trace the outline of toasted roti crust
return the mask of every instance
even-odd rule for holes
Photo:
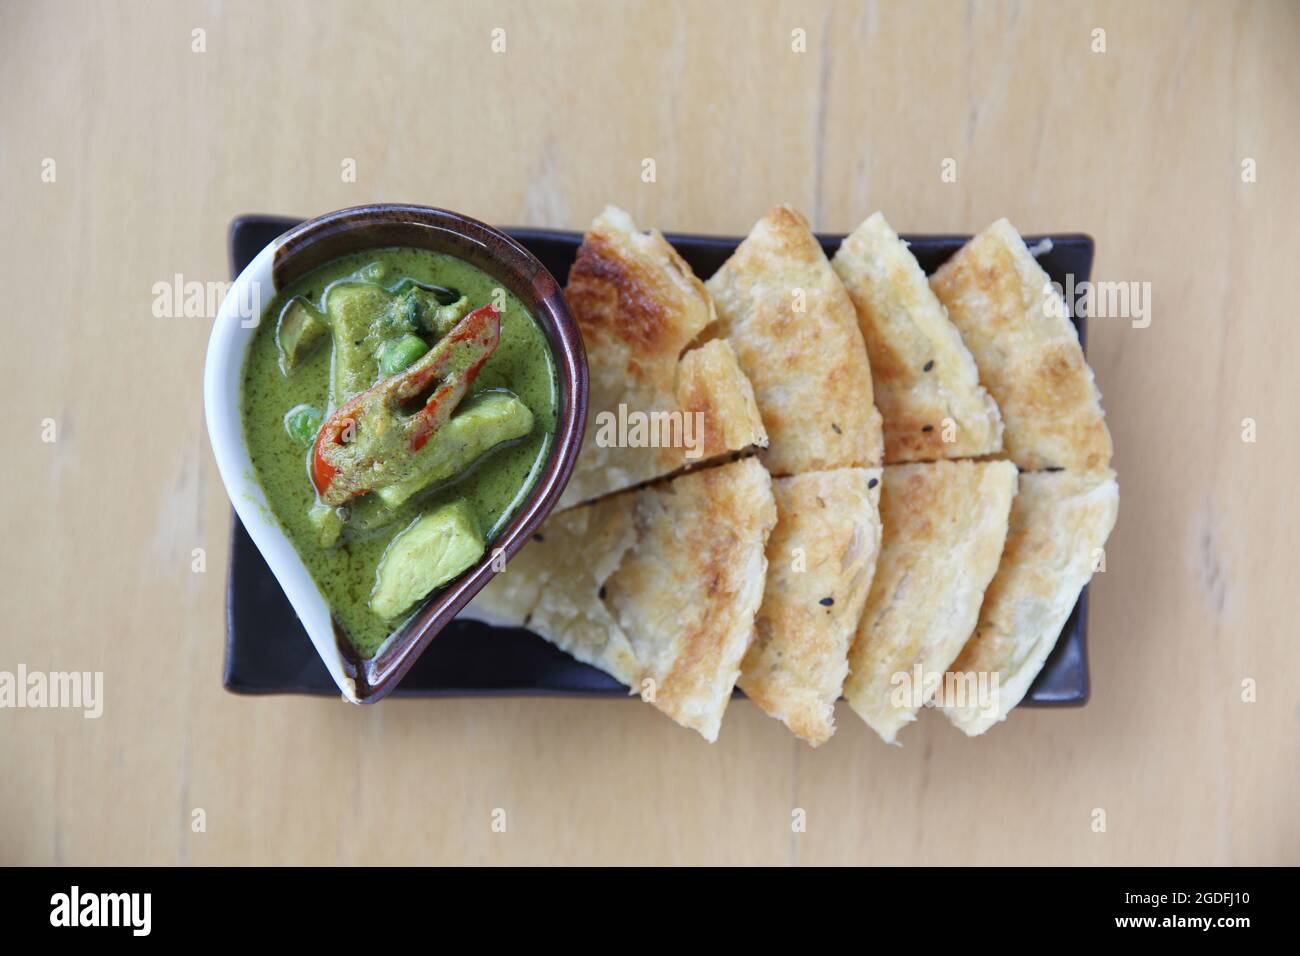
[[[944,710],[949,719],[969,736],[980,735],[1003,718],[1022,699],[1054,647],[1083,587],[1091,578],[1098,555],[1115,524],[1120,498],[1114,472],[1090,475],[1054,472],[1020,475],[1018,493],[1012,505],[1008,535],[999,567],[985,594],[976,629],[950,670],[970,688],[981,675],[999,675],[995,700],[945,701]]]
[[[754,632],[754,617],[761,602],[766,568],[765,543],[777,519],[769,474],[754,458],[685,474],[662,484],[606,498],[594,504],[552,515],[536,538],[473,600],[469,616],[526,626],[582,661],[601,668],[644,697],[653,690],[653,704],[678,722],[713,742]]]
[[[740,366],[733,348],[725,339],[714,339],[685,353],[678,364],[676,387],[677,407],[687,415],[697,415],[701,427],[694,432],[702,435],[698,452],[689,448],[685,457],[687,464],[694,465],[735,451],[767,446],[768,438],[759,413],[752,385]]]
[[[851,301],[803,217],[788,206],[780,206],[761,218],[732,256],[705,285],[715,301],[721,335],[729,340],[752,384],[770,443],[760,457],[775,476],[846,467],[874,467],[882,463],[883,443],[880,416],[873,405],[871,372]]]
[[[750,387],[733,358],[719,350],[695,358],[683,369],[683,351],[715,318],[713,305],[701,281],[657,231],[639,232],[628,213],[609,206],[591,224],[571,269],[565,294],[587,349],[590,383],[587,424],[582,452],[560,503],[560,509],[644,482],[715,456],[766,444],[766,434]],[[700,449],[688,424],[678,420],[671,445],[630,445],[600,432],[618,420],[620,405],[626,413],[655,417],[662,413],[703,412],[705,434],[713,443]],[[700,365],[711,366],[717,374],[700,376]]]
[[[979,382],[976,365],[926,279],[916,259],[879,211],[874,213],[843,241],[832,262],[853,303],[870,362],[875,403],[883,418],[885,464],[991,455],[1002,449],[1002,421],[997,406]]]
[[[1012,499],[1017,489],[1017,470],[1011,462],[938,461],[885,467],[880,507],[884,533],[875,575],[849,658],[850,673],[843,690],[849,705],[887,743],[894,743],[899,730],[912,720],[960,652],[976,624],[985,590],[998,567],[1006,537]]]
[[[1025,471],[1059,468],[1081,472],[1106,471],[1112,457],[1112,445],[1092,373],[1085,360],[1074,327],[1065,316],[1065,304],[1015,229],[1003,218],[971,240],[930,278],[932,287],[973,356],[983,383],[999,406],[1005,423],[1004,440],[1007,456]]]
[[[738,686],[765,712],[784,722],[791,731],[815,747],[828,740],[835,730],[834,710],[847,670],[847,653],[870,586],[880,542],[879,469],[839,469],[776,479],[773,483],[778,523],[768,540],[766,590],[755,623],[755,639],[745,657]]]

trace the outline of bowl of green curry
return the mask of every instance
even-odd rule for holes
[[[428,207],[385,204],[336,211],[296,226],[266,247],[235,280],[215,319],[204,370],[207,427],[219,470],[237,514],[273,571],[345,699],[360,703],[375,702],[391,691],[433,638],[526,541],[560,498],[579,450],[586,412],[587,367],[582,342],[554,277],[523,247],[496,229],[454,212]]]

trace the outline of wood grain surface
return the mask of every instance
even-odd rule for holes
[[[86,720],[77,710],[0,710],[0,863],[1300,863],[1300,653],[1296,572],[1300,325],[1289,309],[1300,213],[1300,5],[1293,3],[346,3],[342,2],[26,3],[0,2],[0,239],[6,463],[0,512],[0,669],[103,671],[104,715]],[[636,702],[557,700],[394,701],[366,710],[330,700],[233,697],[220,688],[229,507],[202,426],[201,375],[211,316],[156,317],[156,282],[226,280],[225,228],[244,211],[307,215],[378,199],[444,205],[499,224],[582,228],[607,201],[660,228],[736,235],[778,200],[796,204],[824,231],[846,230],[880,207],[899,231],[974,232],[1003,214],[1025,232],[1085,230],[1097,239],[1096,278],[1151,284],[1150,326],[1119,318],[1093,321],[1089,346],[1117,449],[1120,519],[1091,595],[1092,703],[1070,711],[1021,710],[983,738],[968,741],[931,712],[889,749],[841,703],[836,737],[815,752],[746,702],[731,708],[714,747]]]

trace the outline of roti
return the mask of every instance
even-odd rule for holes
[[[762,218],[723,266],[705,283],[718,312],[718,335],[728,339],[752,385],[770,444],[759,457],[776,477],[846,467],[875,467],[881,464],[883,445],[880,416],[873,403],[871,372],[851,301],[803,217],[788,206],[779,206]]]
[[[874,401],[883,418],[885,464],[993,455],[1002,449],[1002,420],[996,404],[981,385],[975,363],[909,249],[877,211],[845,239],[831,262],[851,298],[870,362]]]
[[[1023,697],[1048,658],[1082,590],[1091,577],[1117,518],[1119,495],[1114,473],[1084,474],[1053,472],[1020,475],[1018,493],[1013,502],[1005,548],[997,571],[986,592],[976,629],[951,668],[950,687],[945,687],[944,711],[952,722],[969,736],[979,735],[1004,718]]]
[[[714,307],[702,282],[657,231],[639,232],[628,213],[611,206],[599,215],[588,230],[570,272],[565,296],[586,345],[590,383],[584,444],[559,509],[619,491],[735,451],[766,445],[767,440],[752,389],[729,346],[720,343],[687,352],[688,347],[715,319]]]
[[[765,595],[755,623],[755,639],[745,657],[738,686],[766,713],[784,722],[793,733],[817,747],[834,733],[834,709],[848,669],[847,654],[871,584],[880,542],[879,495],[880,469],[852,469],[805,473],[773,481],[778,520],[765,548],[768,566]]]
[[[813,747],[830,738],[839,694],[888,743],[931,702],[969,734],[982,733],[1018,703],[1045,662],[1114,523],[1118,499],[1100,401],[1073,328],[1050,304],[1046,276],[1005,219],[974,239],[927,283],[915,259],[879,213],[847,237],[831,266],[802,216],[783,205],[764,216],[718,272],[703,285],[657,232],[639,233],[626,213],[610,207],[591,225],[565,290],[587,343],[592,380],[587,438],[572,484],[535,539],[473,600],[467,616],[529,628],[578,659],[610,674],[681,724],[714,741],[734,685]],[[702,422],[678,442],[632,441],[630,412]],[[997,679],[995,696],[959,695],[979,675]],[[1069,469],[1019,476],[1016,470]]]
[[[539,535],[472,601],[469,614],[487,621],[528,627],[579,660],[603,669],[675,720],[714,741],[752,637],[766,570],[765,545],[777,518],[769,474],[757,460],[750,458],[688,473],[659,484],[550,516]]]
[[[1075,329],[1067,317],[1063,300],[1014,228],[1003,218],[972,239],[930,278],[932,287],[973,356],[982,382],[1002,410],[1006,455],[1025,471],[1059,468],[1080,472],[1104,472],[1110,465],[1112,446],[1092,371],[1086,363]]]
[[[1017,470],[1011,462],[938,461],[885,467],[880,504],[883,538],[874,578],[848,659],[850,673],[843,691],[849,705],[887,743],[895,743],[897,734],[932,697],[975,627],[985,590],[998,567],[1006,536],[1012,499],[1017,489]]]

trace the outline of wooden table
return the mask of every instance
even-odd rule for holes
[[[106,707],[97,721],[70,710],[0,710],[0,863],[1001,863],[1300,863],[1300,645],[1297,641],[1300,435],[1295,366],[1300,330],[1286,291],[1297,266],[1300,9],[1295,3],[921,5],[260,3],[105,3],[0,6],[0,263],[3,270],[6,451],[0,579],[0,669],[103,671]],[[776,201],[795,203],[824,231],[846,230],[880,206],[901,231],[972,232],[1004,214],[1024,231],[1083,230],[1097,238],[1096,278],[1151,283],[1151,325],[1094,321],[1089,346],[1117,447],[1122,513],[1091,597],[1093,700],[1084,710],[1022,710],[982,739],[967,740],[931,713],[888,749],[842,704],[837,736],[814,752],[746,702],[732,707],[714,747],[636,702],[561,700],[398,701],[363,710],[332,700],[233,697],[220,687],[229,506],[204,434],[200,381],[211,316],[156,317],[156,282],[226,280],[225,228],[234,214],[256,211],[306,215],[378,199],[447,205],[496,223],[581,228],[609,201],[627,207],[642,225],[737,235]],[[794,810],[806,811],[807,832],[791,832]],[[956,160],[956,183],[940,178],[945,159]],[[655,182],[642,182],[643,159],[655,159]]]

